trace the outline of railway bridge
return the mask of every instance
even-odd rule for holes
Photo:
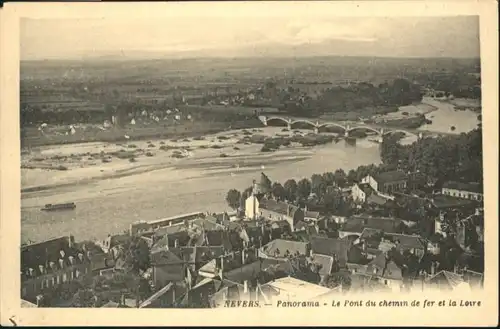
[[[309,125],[312,127],[315,133],[319,133],[320,128],[325,127],[337,127],[343,129],[345,137],[349,137],[351,132],[358,130],[365,130],[371,131],[377,134],[381,142],[384,136],[400,132],[406,135],[411,135],[415,136],[419,139],[423,137],[423,133],[424,132],[410,129],[402,129],[389,127],[385,127],[380,125],[365,124],[357,122],[346,122],[318,120],[314,121],[307,118],[299,118],[280,116],[261,116],[258,117],[262,123],[267,127],[269,122],[276,122],[276,121],[285,123],[290,131],[294,124],[301,123]]]

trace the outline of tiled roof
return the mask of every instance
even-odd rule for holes
[[[75,263],[89,262],[89,260],[84,250],[78,250],[70,246],[69,237],[61,237],[42,242],[23,246],[21,249],[21,270],[23,273],[23,277],[30,276],[29,271],[30,267],[33,271],[33,276],[37,276],[41,274],[40,264],[47,272],[53,271],[52,267],[60,270],[60,264],[59,260],[63,259],[63,266],[70,266],[70,256]],[[81,254],[81,260],[79,254]],[[51,267],[51,262],[53,263]],[[61,253],[62,250],[63,256]]]
[[[316,211],[306,211],[304,215],[305,218],[308,218],[319,219],[320,215],[320,213]]]
[[[280,292],[280,296],[283,295],[283,298],[287,298],[305,300],[309,300],[315,298],[324,294],[330,292],[330,289],[316,284],[311,283],[291,277],[285,277],[273,281],[261,286],[270,286],[276,290]]]
[[[379,217],[367,215],[358,215],[350,218],[345,222],[342,228],[342,231],[355,232],[362,232],[364,228],[369,228],[378,229],[382,230],[387,233],[395,233],[399,232],[399,228],[401,223],[401,219],[386,217]]]
[[[168,226],[157,229],[154,233],[155,236],[160,237],[166,235],[168,235],[182,232],[188,235],[187,228],[184,224],[175,224],[177,225]]]
[[[340,265],[347,263],[348,254],[347,254],[350,246],[350,242],[348,240],[328,238],[316,236],[311,238],[311,248],[315,254],[319,254],[329,256],[337,255]]]
[[[375,193],[371,193],[373,194],[368,195],[367,200],[368,203],[374,204],[382,206],[388,203],[388,199],[385,198]]]
[[[360,190],[361,190],[366,194],[364,195],[369,196],[374,193],[374,191],[370,184],[366,183],[360,183],[358,184],[357,184]]]
[[[327,275],[331,273],[334,260],[332,256],[328,256],[319,254],[315,254],[312,258],[312,262],[316,264],[320,265],[319,274],[322,275]]]
[[[366,273],[367,269],[367,265],[360,264],[354,263],[346,263],[347,269],[352,272],[357,273]]]
[[[289,222],[285,220],[280,220],[282,221],[274,221],[271,223],[271,227],[274,228],[289,228],[290,226]]]
[[[440,209],[451,208],[460,207],[471,206],[476,204],[473,200],[458,198],[446,195],[437,195],[433,197],[432,201],[432,205],[437,208]]]
[[[298,211],[302,211],[297,206],[283,202],[275,201],[276,200],[265,199],[267,200],[262,200],[260,204],[260,208],[275,212],[284,215],[292,217],[294,217],[294,214]]]
[[[155,293],[146,300],[139,305],[139,308],[143,308],[147,307],[156,300],[162,296],[166,293],[174,286],[172,282],[171,282],[157,292]]]
[[[381,253],[367,265],[366,275],[372,275],[394,280],[403,280],[402,270],[396,263],[393,259],[387,259],[385,254]]]
[[[452,289],[465,282],[464,281],[460,275],[452,272],[446,271],[440,271],[440,272],[431,277],[427,278],[426,282],[433,284],[437,284],[441,286],[447,286]]]
[[[361,234],[360,239],[368,239],[372,238],[377,237],[382,234],[383,231],[379,229],[374,228],[370,228],[366,227],[368,228],[364,228]]]
[[[222,256],[219,258],[225,263],[223,264],[224,272],[228,272],[232,270],[233,269],[241,267],[243,263],[241,252],[232,252],[231,254]],[[215,258],[200,268],[200,271],[210,273],[215,273],[217,260]]]
[[[172,252],[168,250],[162,250],[162,251],[151,253],[151,264],[157,266],[161,265],[178,264],[184,264],[184,261],[177,256]]]
[[[453,181],[448,181],[443,184],[443,188],[452,189],[476,193],[483,193],[483,189],[480,183],[465,183]]]
[[[308,243],[280,239],[276,239],[263,246],[262,250],[265,254],[269,256],[274,257],[276,251],[279,250],[279,257],[284,257],[287,249],[291,255],[295,255],[297,252],[302,255],[306,255],[308,252]]]
[[[197,247],[193,248],[193,252],[190,255],[190,261],[193,262],[193,261],[197,263],[200,262],[204,262],[205,259],[213,259],[213,258],[222,256],[224,253],[224,247],[222,246],[203,246],[201,247]]]
[[[203,218],[198,218],[192,221],[193,225],[195,225],[208,231],[213,230],[220,230],[224,229],[224,225],[216,223],[216,218],[209,216],[211,217]]]
[[[417,249],[424,249],[426,245],[426,243],[424,239],[423,239],[419,236],[414,235],[394,234],[386,233],[388,234],[384,234],[384,239],[390,240],[398,245],[398,249],[404,250]]]
[[[151,251],[153,251],[171,248],[175,246],[175,240],[178,240],[179,246],[186,246],[190,240],[190,236],[189,236],[187,231],[180,231],[178,232],[161,236],[161,238],[156,241],[151,248]]]
[[[223,274],[225,279],[238,283],[242,283],[246,280],[252,280],[258,278],[259,274],[267,268],[270,267],[279,267],[280,265],[284,265],[287,263],[274,260],[262,259],[263,260],[258,260],[249,264],[246,264],[238,268],[233,269]]]
[[[387,171],[389,172],[385,172],[374,175],[374,179],[379,183],[384,183],[397,181],[406,180],[408,179],[408,175],[405,173],[401,171]]]
[[[98,270],[109,268],[114,266],[114,261],[110,255],[105,253],[102,253],[98,254],[92,254],[91,257],[91,263],[92,269],[93,271]]]

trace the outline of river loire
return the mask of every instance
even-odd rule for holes
[[[226,192],[232,188],[242,190],[251,185],[253,179],[258,179],[261,171],[265,172],[271,179],[282,183],[291,177],[297,179],[342,168],[346,171],[362,165],[380,162],[379,145],[367,140],[358,140],[354,147],[342,140],[338,142],[301,150],[287,149],[281,150],[271,155],[258,154],[257,148],[253,155],[248,155],[249,163],[238,168],[222,169],[225,161],[232,162],[231,158],[218,160],[217,168],[208,162],[204,166],[202,160],[194,162],[199,165],[173,167],[169,166],[126,176],[95,180],[81,184],[76,183],[72,185],[39,192],[22,193],[21,221],[22,241],[39,241],[63,235],[73,234],[79,240],[105,237],[109,233],[118,233],[128,228],[130,223],[139,220],[152,220],[184,213],[199,211],[219,212],[228,209],[225,199]],[[452,105],[436,102],[439,109],[429,114],[432,120],[448,133],[450,125],[455,125],[458,132],[472,130],[477,124],[477,115],[468,111],[454,111]],[[74,211],[47,212],[39,211],[45,203],[74,202],[78,205]],[[461,114],[450,116],[450,111]]]

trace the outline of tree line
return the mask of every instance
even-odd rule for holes
[[[395,166],[408,171],[418,171],[430,178],[439,182],[443,182],[447,180],[455,180],[469,182],[477,182],[482,183],[483,175],[482,146],[482,128],[479,127],[469,132],[461,134],[457,136],[443,136],[435,138],[431,137],[420,139],[416,142],[409,145],[403,145],[399,143],[397,136],[391,136],[385,137],[381,145],[381,158],[384,164],[388,166]]]

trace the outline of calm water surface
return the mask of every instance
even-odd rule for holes
[[[279,163],[268,166],[263,159],[262,168],[258,166],[250,170],[219,173],[215,174],[208,169],[199,168],[190,178],[185,178],[185,171],[194,169],[163,169],[131,176],[98,181],[91,184],[80,185],[43,192],[22,201],[21,217],[22,223],[22,240],[38,241],[62,235],[74,234],[78,240],[93,238],[103,238],[109,233],[122,231],[128,228],[129,224],[137,220],[151,220],[189,212],[200,211],[219,212],[227,209],[225,198],[226,192],[231,188],[242,190],[251,185],[253,179],[258,179],[262,170],[273,180],[283,183],[290,178],[298,179],[310,176],[315,173],[323,173],[341,168],[347,171],[362,165],[380,162],[379,145],[367,140],[358,140],[355,147],[343,141],[313,148],[311,157],[300,161]],[[434,123],[421,129],[449,132],[452,125],[456,127],[455,133],[466,132],[477,127],[477,114],[470,111],[454,111],[453,105],[425,99],[428,103],[440,109],[427,115]],[[46,203],[64,202],[73,201],[78,205],[74,211],[63,212],[43,212],[39,209]],[[172,180],[172,175],[178,175],[179,179]],[[411,137],[404,142],[413,142]]]

